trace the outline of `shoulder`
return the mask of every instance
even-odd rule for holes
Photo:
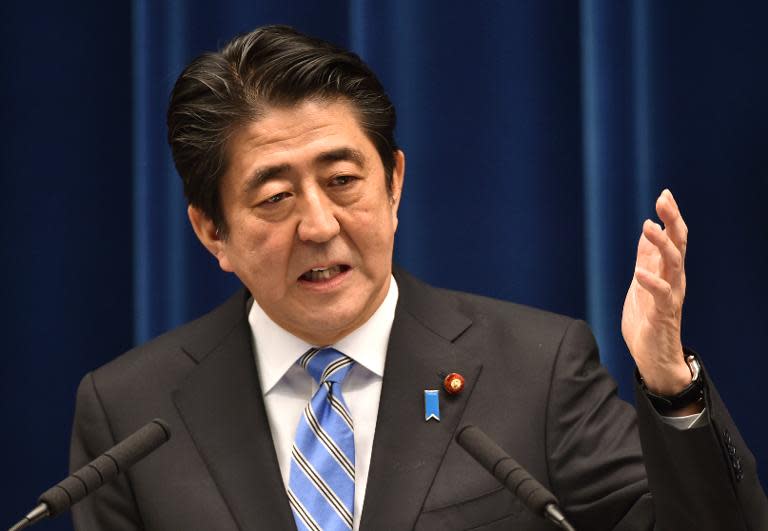
[[[250,295],[242,288],[221,305],[199,318],[180,326],[130,350],[95,370],[90,375],[97,390],[123,395],[133,394],[153,388],[173,386],[230,334],[247,324],[247,312],[246,305]]]
[[[564,340],[569,340],[571,336],[583,337],[586,342],[593,341],[591,332],[585,322],[579,319],[516,303],[465,292],[431,286],[400,269],[396,269],[395,275],[400,293],[399,310],[409,312],[429,327],[442,327],[446,321],[466,320],[466,333],[473,337],[481,336],[496,344],[509,344],[528,349],[534,347],[536,351],[556,353]]]

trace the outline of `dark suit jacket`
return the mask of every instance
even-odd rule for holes
[[[768,504],[757,479],[754,460],[713,387],[707,393],[708,426],[680,432],[666,425],[640,394],[637,417],[632,407],[617,398],[615,384],[600,364],[594,339],[583,322],[521,306],[471,295],[432,288],[403,273],[396,273],[400,294],[389,344],[361,529],[366,531],[435,530],[542,530],[555,528],[531,514],[452,440],[459,427],[472,423],[482,428],[557,496],[577,530],[717,529],[742,530],[768,529]],[[243,291],[209,314],[121,356],[85,377],[79,389],[71,453],[71,468],[76,469],[153,418],[160,417],[171,423],[172,440],[132,469],[117,482],[98,491],[73,509],[77,530],[295,530],[278,466],[262,397],[246,313],[248,294]],[[441,422],[424,422],[423,390],[441,387],[441,373],[458,372],[466,376],[466,389],[456,397],[441,396]]]

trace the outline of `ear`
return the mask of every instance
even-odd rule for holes
[[[391,193],[392,213],[395,231],[397,228],[398,222],[397,213],[399,208],[400,200],[402,196],[405,168],[405,156],[403,150],[396,150],[394,153],[394,165],[392,175],[392,189]]]
[[[206,214],[194,206],[190,205],[187,210],[189,219],[195,233],[200,241],[206,248],[218,261],[221,269],[228,272],[233,272],[233,270],[227,256],[227,249],[226,240],[222,238],[218,232],[215,224]]]

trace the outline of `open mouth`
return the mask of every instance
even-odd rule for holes
[[[326,267],[312,268],[312,269],[302,274],[298,279],[311,282],[320,282],[328,280],[340,274],[349,270],[350,266],[342,264]]]

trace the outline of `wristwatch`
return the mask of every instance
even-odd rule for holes
[[[691,383],[678,394],[671,396],[658,395],[650,391],[640,376],[640,383],[642,388],[649,400],[660,414],[665,414],[685,407],[703,400],[704,396],[704,377],[701,371],[701,367],[696,357],[692,355],[687,355],[685,360],[691,372]]]

